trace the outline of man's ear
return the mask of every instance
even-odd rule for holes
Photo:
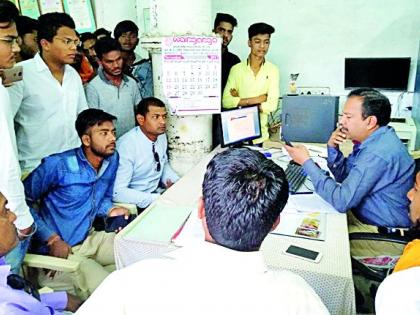
[[[276,220],[273,224],[273,225],[270,231],[276,230],[275,229],[278,225],[280,222],[280,215],[279,215]]]
[[[45,39],[41,39],[40,42],[41,48],[42,46],[42,51],[49,51],[50,49],[50,45],[51,43],[47,40]]]
[[[203,197],[200,197],[198,203],[198,217],[201,221],[205,216],[205,210]]]
[[[91,139],[89,135],[85,134],[81,137],[82,144],[86,147],[90,147],[91,141]]]
[[[142,126],[144,125],[145,117],[143,115],[139,114],[136,115],[136,120],[139,125]]]
[[[373,129],[377,126],[378,122],[377,117],[375,116],[370,116],[366,119],[368,119],[368,123],[367,127],[369,130]]]
[[[248,40],[248,47],[252,48],[251,47],[251,40]]]

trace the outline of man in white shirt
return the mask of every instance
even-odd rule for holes
[[[150,97],[141,100],[135,110],[138,126],[132,129],[117,140],[117,149],[120,155],[119,165],[115,182],[114,187],[113,201],[118,202],[136,204],[138,208],[143,209],[149,206],[160,194],[161,188],[166,189],[179,179],[178,175],[173,171],[169,164],[167,155],[166,120],[167,115],[164,102],[154,97]]]
[[[288,186],[284,171],[273,162],[265,158],[261,153],[245,148],[227,150],[215,156],[208,164],[203,183],[203,196],[199,202],[198,211],[203,227],[205,240],[198,240],[170,253],[167,258],[143,260],[110,275],[98,288],[79,310],[77,314],[168,314],[330,314],[311,287],[300,277],[288,271],[269,272],[263,261],[259,248],[267,234],[278,224],[280,213],[288,200]]]
[[[87,108],[84,92],[80,76],[69,64],[74,62],[76,47],[80,44],[75,32],[75,25],[73,19],[65,13],[48,13],[39,17],[38,45],[41,51],[34,58],[20,63],[23,68],[23,80],[9,88],[12,108],[12,113],[15,117],[16,135],[20,164],[24,174],[30,172],[40,164],[42,158],[52,154],[60,152],[79,146],[80,141],[74,128],[74,123],[78,113]]]
[[[3,85],[0,74],[0,146],[1,150],[0,159],[0,189],[9,201],[7,206],[16,214],[17,218],[14,223],[18,230],[18,233],[21,239],[30,234],[32,229],[32,225],[34,221],[26,204],[23,186],[21,180],[21,172],[17,157],[16,142],[12,116],[10,108],[9,96],[6,89]],[[17,9],[12,2],[4,0],[0,1],[0,72],[4,69],[12,68],[15,63],[15,54],[19,52],[19,47],[17,43],[18,34],[16,29],[15,20],[19,14]],[[21,261],[30,242],[26,240],[19,243],[15,250],[7,258],[8,262],[12,267],[13,272],[18,273]]]

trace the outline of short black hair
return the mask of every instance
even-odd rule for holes
[[[139,114],[143,116],[145,116],[149,110],[149,106],[165,107],[165,104],[160,99],[153,97],[146,97],[148,98],[143,98],[135,108],[135,115]]]
[[[132,32],[138,35],[139,28],[137,26],[133,21],[128,20],[124,20],[124,21],[119,22],[116,26],[114,30],[114,38],[118,40],[120,36],[124,33],[128,32]]]
[[[0,23],[7,23],[7,24],[5,28],[9,28],[10,24],[15,23],[19,15],[19,12],[17,8],[11,1],[7,0],[0,0]]]
[[[226,13],[217,13],[214,22],[214,27],[213,29],[214,31],[221,22],[225,22],[229,23],[234,27],[238,26],[237,25],[237,19],[231,15]]]
[[[104,28],[100,28],[98,29],[93,33],[96,37],[97,39],[100,36],[111,37],[111,31],[109,31]]]
[[[38,21],[27,16],[19,16],[16,21],[16,25],[19,36],[22,37],[26,34],[29,34],[33,32],[38,30]]]
[[[265,237],[270,231],[285,205],[288,199],[289,187],[284,170],[259,152],[246,148],[230,149],[218,154],[208,163],[202,186],[206,221],[210,234],[217,244],[239,251],[253,251],[258,250]]]
[[[275,32],[275,28],[270,25],[262,22],[258,23],[256,23],[251,25],[248,29],[248,35],[250,40],[253,36],[255,36],[259,34],[269,34],[271,37],[271,34]]]
[[[44,39],[49,42],[53,41],[54,36],[56,36],[58,30],[62,27],[68,27],[74,30],[75,29],[75,25],[74,21],[71,16],[65,13],[54,12],[52,13],[48,13],[41,15],[38,19],[38,31],[37,40],[39,48],[42,49],[41,44],[41,40]]]
[[[363,98],[362,109],[362,114],[363,120],[370,116],[375,116],[377,119],[377,124],[380,126],[386,126],[390,122],[391,114],[391,105],[389,99],[384,95],[378,91],[374,89],[370,88],[360,88],[352,91],[348,94],[348,98],[353,97],[359,97]]]
[[[121,51],[122,49],[120,44],[117,40],[113,38],[106,37],[98,40],[95,44],[94,48],[98,59],[102,60],[103,54],[105,54],[112,51]]]
[[[100,109],[93,108],[89,108],[79,113],[75,123],[75,127],[80,138],[87,133],[88,129],[97,124],[100,125],[104,122],[117,120],[117,117],[114,116]]]
[[[93,33],[89,32],[85,32],[81,34],[80,35],[80,39],[82,43],[88,40],[94,39],[96,42],[97,38]]]

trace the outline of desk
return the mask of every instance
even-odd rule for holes
[[[326,237],[325,242],[275,235],[268,235],[261,247],[265,260],[270,269],[287,269],[295,272],[304,278],[314,289],[321,298],[331,314],[355,314],[355,304],[347,226],[345,214],[327,214]],[[180,206],[196,208],[197,201],[201,194],[201,185],[207,164],[216,153],[222,150],[217,147],[189,172],[169,189],[126,228],[116,236],[114,245],[116,264],[119,269],[142,259],[161,256],[170,251],[178,249],[170,240],[176,229],[165,231],[165,226],[170,229],[170,216],[181,223],[186,214],[177,215],[176,211],[184,211]],[[140,235],[136,227],[143,220],[150,219],[157,203],[173,207],[166,220],[159,222],[158,231],[143,231]],[[283,249],[291,244],[314,249],[323,253],[323,257],[318,264],[308,262],[281,254]],[[149,223],[150,229],[156,228],[157,224]]]

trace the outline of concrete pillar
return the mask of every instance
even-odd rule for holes
[[[140,44],[151,53],[153,68],[154,90],[155,96],[165,101],[163,93],[161,77],[162,70],[160,42],[163,36],[192,34],[197,35],[210,35],[212,27],[211,8],[211,0],[179,0],[175,1],[171,0],[150,0],[150,33],[143,36],[140,40]],[[179,175],[183,175],[189,171],[201,158],[211,150],[212,142],[212,115],[188,116],[177,116],[169,115],[167,132],[170,164]]]

